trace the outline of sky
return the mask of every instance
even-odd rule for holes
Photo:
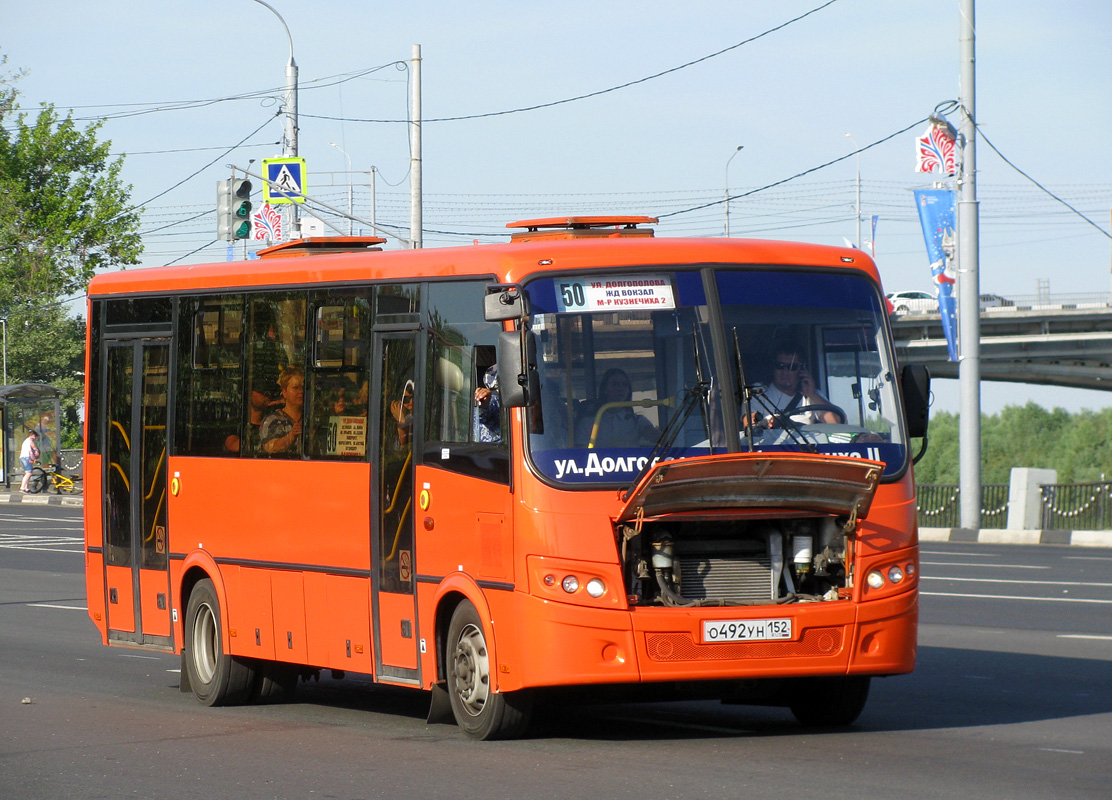
[[[17,84],[24,111],[48,102],[82,120],[104,119],[100,134],[125,161],[123,177],[143,211],[144,267],[225,260],[229,247],[215,235],[216,181],[282,151],[281,97],[291,48],[278,13],[288,25],[299,72],[299,154],[306,159],[306,193],[333,208],[346,208],[350,182],[354,214],[406,237],[409,223],[410,107],[413,45],[421,46],[422,167],[426,248],[506,241],[506,222],[537,217],[613,213],[658,215],[657,236],[724,236],[727,192],[731,236],[841,244],[857,241],[857,186],[860,181],[862,240],[871,241],[887,291],[933,288],[911,192],[933,178],[914,172],[914,141],[934,108],[959,96],[959,1],[919,4],[886,0],[687,0],[448,3],[338,0],[318,4],[249,0],[72,0],[25,3],[1,0],[0,53],[9,57],[5,70],[27,70]],[[976,4],[976,107],[981,291],[1007,295],[1106,293],[1112,288],[1112,150],[1106,143],[1112,124],[1112,4],[1104,0],[982,0]],[[1013,402],[1096,410],[1112,405],[1112,393],[986,383],[981,406],[990,414]],[[957,381],[936,381],[936,409],[958,410]],[[347,229],[347,222],[319,209],[313,212]],[[1032,179],[1076,209],[1079,215],[1039,188]]]

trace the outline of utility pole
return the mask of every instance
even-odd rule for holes
[[[410,177],[411,199],[410,239],[412,248],[419,249],[423,246],[422,194],[421,117],[421,46],[416,44],[412,46],[412,55],[410,64],[411,74],[411,105],[410,136],[411,164]]]
[[[856,218],[856,236],[855,245],[858,249],[862,249],[861,222],[862,218],[861,211],[861,181],[860,158],[860,152],[856,153],[856,200],[855,204]],[[850,132],[845,132],[845,137],[849,139],[855,150],[860,151]]]
[[[958,339],[960,414],[959,435],[960,523],[963,529],[979,529],[981,524],[981,444],[979,254],[979,212],[976,191],[975,0],[960,0],[960,23],[959,46],[960,57],[959,130],[962,143],[957,207],[959,292]]]
[[[726,239],[730,237],[730,202],[729,179],[729,168],[733,158],[745,147],[742,145],[738,145],[727,161],[725,172],[725,222],[724,231]]]

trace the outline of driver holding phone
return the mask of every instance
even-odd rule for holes
[[[800,348],[789,344],[776,349],[771,383],[753,401],[749,423],[758,427],[772,428],[781,426],[774,411],[787,416],[796,424],[838,423],[842,421],[837,413],[829,409],[830,403],[817,390],[813,379],[800,355]],[[820,405],[825,407],[808,410],[808,407]],[[790,413],[798,408],[800,413]]]

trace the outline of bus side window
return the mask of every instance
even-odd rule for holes
[[[243,297],[239,295],[223,295],[218,297],[182,298],[180,305],[180,316],[184,330],[179,345],[178,393],[176,423],[176,452],[181,455],[208,456],[238,454],[241,442],[240,423],[242,412],[242,368]]]
[[[304,361],[306,346],[306,296],[304,292],[283,293],[273,292],[250,297],[247,351],[247,422],[241,454],[248,457],[254,456],[296,458],[301,456],[305,436],[302,432],[305,392]]]
[[[322,292],[314,301],[311,364],[305,406],[309,419],[305,429],[309,434],[308,446],[310,458],[362,460],[366,457],[368,400],[367,350],[369,339],[370,306],[364,296],[340,296]]]
[[[508,482],[508,462],[509,436],[506,413],[485,401],[481,406],[477,394],[493,376],[488,373],[495,362],[495,348],[502,325],[484,320],[483,301],[488,281],[434,282],[429,284],[429,328],[426,363],[425,464],[501,482]]]

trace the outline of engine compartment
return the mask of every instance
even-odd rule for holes
[[[852,585],[852,536],[857,524],[853,517],[813,514],[765,515],[727,519],[679,516],[650,520],[639,519],[619,524],[617,532],[627,596],[632,604],[674,607],[775,605],[785,603],[834,601],[846,596]]]

